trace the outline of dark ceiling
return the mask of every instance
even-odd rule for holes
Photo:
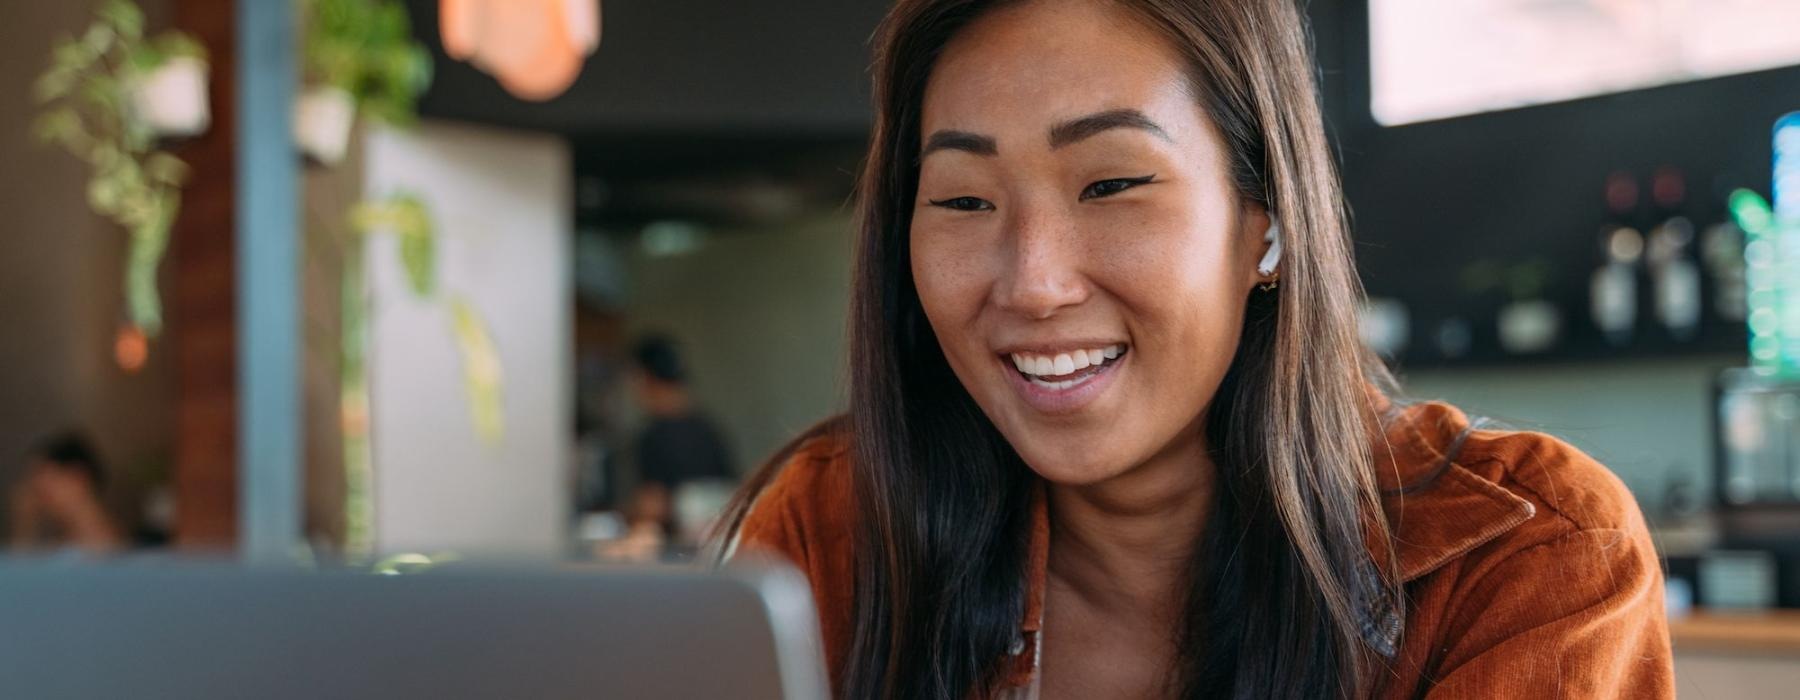
[[[510,97],[489,75],[443,54],[438,32],[438,3],[432,0],[407,0],[416,32],[435,54],[436,79],[419,105],[424,115],[565,134],[578,142],[651,133],[679,135],[860,135],[868,124],[867,41],[889,3],[879,0],[781,0],[777,2],[744,2],[713,0],[606,0],[602,6],[603,39],[576,82],[563,96],[539,104]]]

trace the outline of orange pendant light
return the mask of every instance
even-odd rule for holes
[[[524,100],[544,101],[562,94],[577,79],[586,57],[596,51],[601,39],[601,8],[599,0],[440,0],[440,32],[447,55],[455,59],[465,61],[494,76],[507,91]]]

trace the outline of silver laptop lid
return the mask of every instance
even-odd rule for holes
[[[828,692],[819,652],[816,617],[805,580],[790,569],[762,564],[735,565],[722,574],[675,570],[485,570],[453,568],[402,576],[166,566],[92,567],[0,564],[0,691],[9,697],[60,698],[627,698],[825,698]]]

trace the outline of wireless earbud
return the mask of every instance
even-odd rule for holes
[[[1282,248],[1279,223],[1272,219],[1265,235],[1265,242],[1269,243],[1269,247],[1266,253],[1259,263],[1258,272],[1265,277],[1273,274],[1281,256]]]

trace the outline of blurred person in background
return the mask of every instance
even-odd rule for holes
[[[107,473],[90,442],[80,434],[70,432],[48,438],[30,453],[25,473],[11,488],[9,548],[13,553],[40,553],[74,551],[90,555],[118,552],[126,544],[120,531],[104,507],[101,496]]]
[[[687,370],[674,341],[664,336],[648,336],[640,340],[634,349],[635,370],[633,380],[635,399],[648,420],[636,441],[634,452],[640,479],[626,507],[629,529],[624,546],[628,553],[643,556],[671,538],[699,529],[704,523],[686,522],[697,517],[680,506],[684,488],[734,479],[729,451],[721,432],[697,407],[687,385]]]

